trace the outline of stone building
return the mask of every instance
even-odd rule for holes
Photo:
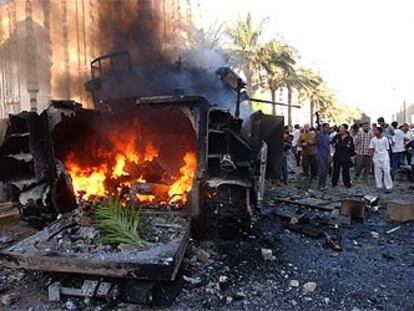
[[[42,110],[47,106],[50,99],[72,99],[83,103],[87,106],[91,106],[91,101],[83,86],[89,75],[89,65],[91,60],[98,56],[123,49],[131,50],[139,61],[148,56],[164,55],[173,42],[173,36],[184,27],[186,23],[190,23],[193,15],[191,1],[185,0],[122,0],[118,1],[86,0],[8,0],[0,2],[0,118],[24,110]]]

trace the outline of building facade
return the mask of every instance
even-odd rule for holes
[[[400,108],[400,110],[392,115],[392,119],[396,121],[400,124],[406,123],[413,124],[414,124],[414,103],[410,104],[406,103],[403,103]]]
[[[161,54],[170,47],[174,35],[188,23],[190,23],[193,15],[191,1],[185,0],[124,0],[120,1],[86,0],[9,0],[0,5],[0,118],[24,110],[40,111],[46,108],[50,99],[72,99],[89,106],[93,104],[84,88],[84,84],[90,76],[89,62],[98,56],[124,49],[131,50],[139,58],[145,57],[144,50],[149,55]]]

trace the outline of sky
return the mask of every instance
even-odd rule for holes
[[[250,11],[254,20],[258,21],[268,17],[264,38],[281,37],[298,50],[301,58],[300,63],[305,66],[309,66],[319,71],[330,86],[337,91],[339,98],[345,102],[360,108],[373,118],[383,116],[390,118],[392,114],[400,111],[404,100],[409,104],[414,103],[414,1],[406,0],[267,0],[199,0],[201,13],[199,18],[201,25],[207,25],[216,21],[232,22],[239,16],[244,16]]]

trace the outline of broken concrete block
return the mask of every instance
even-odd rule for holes
[[[193,285],[198,285],[202,282],[201,278],[198,277],[194,278],[183,275],[183,279],[187,282]]]
[[[14,294],[5,294],[1,296],[0,299],[1,304],[5,306],[9,306],[16,302],[16,295]]]
[[[275,257],[274,257],[271,249],[261,249],[262,256],[265,261],[271,261],[275,260]]]
[[[372,238],[377,239],[378,239],[380,235],[378,235],[380,234],[374,231],[371,231],[370,233],[372,237]]]
[[[364,219],[365,217],[365,211],[366,205],[365,201],[361,200],[349,199],[343,201],[340,210],[340,214],[343,215],[347,216],[351,216],[352,219]]]
[[[303,285],[303,290],[304,294],[310,293],[315,291],[317,287],[317,283],[315,282],[308,282]]]
[[[292,280],[289,282],[289,286],[292,287],[299,287],[300,284],[298,280]]]
[[[394,221],[401,222],[405,222],[410,221],[414,219],[414,202],[406,200],[400,199],[396,200],[392,200],[387,203],[386,208],[386,215],[389,220]]]
[[[200,262],[207,263],[210,257],[210,254],[206,251],[203,249],[200,248],[196,250],[196,254],[197,258]]]

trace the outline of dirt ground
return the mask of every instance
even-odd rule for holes
[[[398,183],[393,194],[376,193],[372,179],[369,183],[355,181],[352,189],[337,188],[321,193],[314,190],[310,192],[298,189],[295,175],[291,175],[289,187],[268,187],[265,203],[260,216],[250,234],[236,241],[203,242],[197,243],[188,250],[183,267],[184,282],[178,296],[170,308],[142,307],[117,301],[111,304],[97,300],[86,301],[70,298],[58,303],[48,302],[47,287],[57,275],[0,268],[0,297],[12,299],[10,305],[0,305],[1,310],[172,310],[355,310],[414,310],[414,222],[402,224],[387,221],[385,215],[385,203],[390,200],[403,197],[414,201],[414,195],[407,182]],[[369,194],[380,196],[380,210],[367,215],[364,221],[356,221],[349,225],[327,225],[320,223],[323,217],[335,212],[306,208],[283,203],[279,201],[309,198],[328,201],[335,205],[342,199],[360,197]],[[22,224],[0,227],[0,237],[8,236],[18,239],[33,232]],[[297,223],[281,218],[276,213],[282,209],[305,216]],[[201,248],[211,256],[208,260],[200,260],[196,254]],[[328,242],[328,237],[334,236],[341,250],[333,248]],[[271,250],[270,260],[265,260],[262,254],[262,248]],[[401,227],[392,233],[386,232],[396,227]]]

